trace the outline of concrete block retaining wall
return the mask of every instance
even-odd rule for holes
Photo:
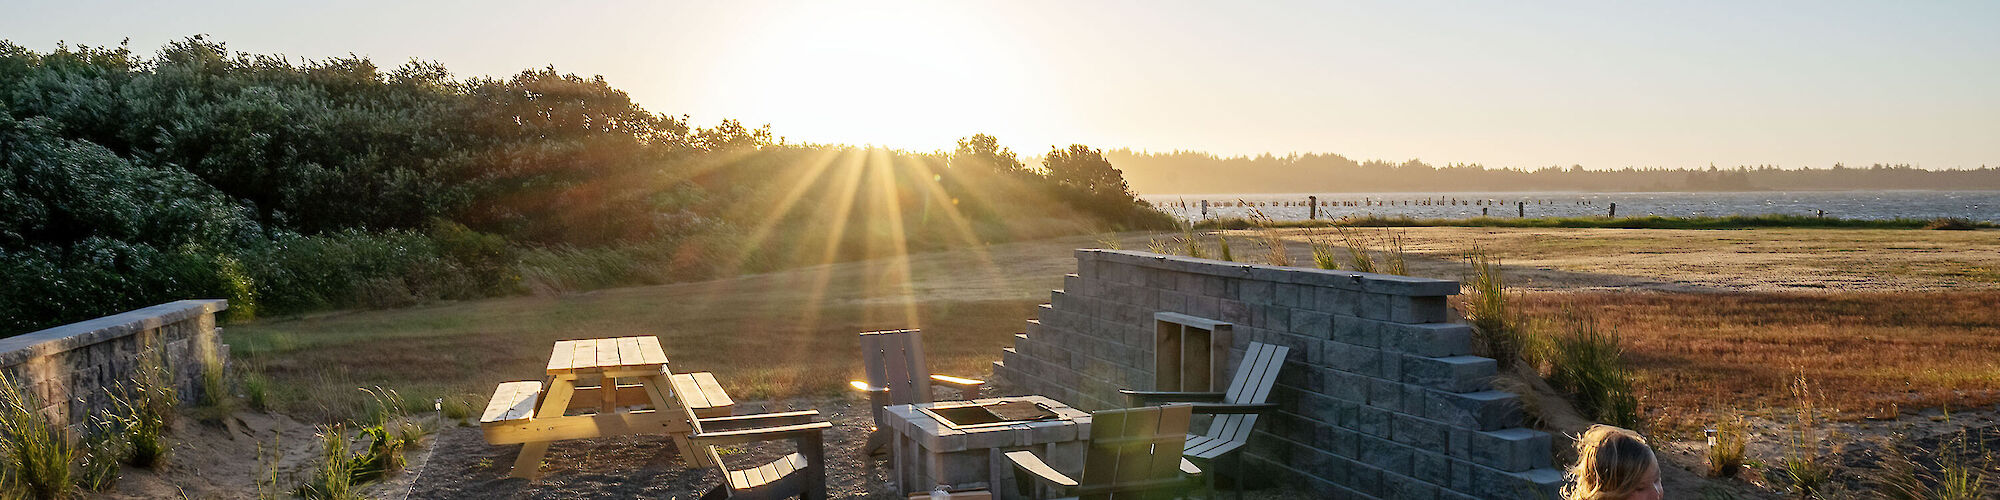
[[[1232,324],[1231,371],[1251,341],[1291,347],[1270,399],[1281,411],[1259,422],[1248,451],[1249,465],[1264,475],[1337,498],[1465,499],[1470,498],[1557,498],[1562,474],[1551,466],[1551,435],[1522,427],[1518,396],[1490,387],[1498,366],[1493,359],[1471,356],[1472,328],[1452,322],[1446,298],[1459,292],[1458,282],[1379,274],[1256,265],[1128,251],[1077,249],[1078,273],[1070,275],[995,366],[995,377],[1017,392],[1042,394],[1087,410],[1123,407],[1119,389],[1153,389],[1155,312],[1174,312]]]
[[[226,300],[184,300],[0,339],[0,370],[27,392],[35,395],[45,406],[42,411],[53,419],[75,425],[84,423],[92,413],[111,410],[110,392],[131,383],[145,356],[157,356],[172,375],[177,394],[185,405],[194,403],[202,397],[203,360],[213,356],[218,367],[228,358],[227,346],[221,343],[214,313],[227,309]]]

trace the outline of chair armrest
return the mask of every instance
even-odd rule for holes
[[[890,389],[883,387],[876,387],[868,385],[865,381],[850,381],[850,387],[858,391],[869,392],[886,392]]]
[[[813,422],[804,424],[725,431],[707,432],[690,435],[689,439],[698,445],[709,446],[722,446],[808,437],[817,437],[832,424],[828,422]]]
[[[1276,410],[1280,406],[1275,403],[1242,404],[1222,403],[1195,403],[1192,410],[1196,414],[1265,414]]]
[[[1122,394],[1126,395],[1131,406],[1144,406],[1162,403],[1188,402],[1209,403],[1220,403],[1227,394],[1216,392],[1185,392],[1120,390]]]
[[[1066,491],[1077,486],[1077,481],[1050,467],[1031,451],[1015,451],[1005,453],[1004,456],[1010,461],[1017,472],[1026,472],[1029,476],[1038,480],[1043,484],[1053,486]]]
[[[984,381],[980,380],[955,377],[938,374],[933,374],[929,377],[935,382],[941,383],[958,387],[978,386],[983,385]]]
[[[747,427],[765,427],[795,425],[809,423],[820,414],[815,409],[789,412],[757,414],[699,419],[704,431],[718,431],[735,430]]]
[[[932,381],[941,384],[956,387],[961,393],[963,399],[970,400],[978,398],[980,390],[984,383],[982,380],[970,379],[935,374],[929,375]]]

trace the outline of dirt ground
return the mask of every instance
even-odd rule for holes
[[[1829,290],[1858,291],[2000,289],[2000,231],[1778,230],[1715,231],[1479,228],[1402,228],[1414,275],[1461,280],[1466,271],[1464,257],[1476,247],[1503,259],[1513,284],[1529,290],[1703,292]],[[919,255],[890,262],[850,262],[708,282],[598,291],[560,298],[560,316],[585,328],[598,328],[599,314],[631,316],[676,296],[723,297],[736,293],[795,295],[826,305],[923,305],[1042,300],[1074,269],[1074,248],[1114,246],[1140,250],[1173,234],[1125,234],[1034,241]],[[411,451],[411,471],[367,490],[376,498],[695,498],[716,480],[682,468],[673,446],[660,438],[601,439],[562,444],[551,448],[547,478],[533,482],[504,479],[516,447],[486,446],[475,428],[446,426],[426,445]],[[268,461],[257,459],[260,444],[278,443],[280,476],[300,474],[317,450],[312,426],[281,416],[249,414],[219,426],[200,426],[181,432],[174,461],[160,472],[128,471],[115,489],[100,498],[253,498]],[[311,352],[330,333],[368,329],[387,339],[408,339],[414,345],[486,356],[492,345],[448,347],[490,336],[493,329],[453,315],[488,316],[491,311],[534,309],[553,299],[526,297],[378,312],[362,312],[232,326],[232,332],[281,329]],[[819,395],[781,399],[776,403],[743,403],[747,410],[815,407],[836,422],[827,444],[833,461],[829,484],[840,498],[887,497],[880,467],[853,453],[868,416],[854,397]],[[1662,455],[1676,466],[1666,480],[1674,496],[1716,490],[1732,497],[1767,497],[1759,476],[1720,482],[1702,479],[1687,471],[1701,469],[1700,443],[1661,436]],[[1884,422],[1862,422],[1840,436],[1921,439],[1953,429],[1924,415],[1907,415]],[[1752,441],[1752,456],[1774,464],[1780,428],[1769,420]],[[1311,262],[1304,231],[1291,231],[1288,251],[1300,262]],[[1230,232],[1238,256],[1258,253],[1252,233]],[[727,458],[749,462],[771,451],[752,447]],[[867,283],[866,290],[827,289],[828,280]],[[1308,498],[1310,493],[1267,489],[1256,496]],[[955,369],[983,366],[989,359],[974,356],[952,362]],[[1967,412],[1957,422],[1992,419],[1992,412]],[[443,334],[400,330],[408,328],[447,331]],[[726,366],[700,368],[724,374]]]

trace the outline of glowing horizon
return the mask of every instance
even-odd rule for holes
[[[698,126],[733,117],[753,126],[767,123],[788,141],[882,146],[915,151],[949,150],[960,136],[989,133],[1025,157],[1072,143],[1150,151],[1194,150],[1225,156],[1322,152],[1363,159],[1528,168],[1578,164],[1591,168],[1908,163],[1934,169],[2000,164],[2000,96],[1982,85],[2000,77],[2000,31],[1984,26],[2000,16],[2000,4],[1732,3],[1701,2],[1649,7],[1584,3],[1341,4],[1282,2],[1235,5],[1027,2],[999,3],[614,3],[562,6],[522,2],[466,7],[365,2],[331,5],[75,3],[18,6],[0,25],[0,37],[41,52],[57,44],[112,45],[129,36],[135,52],[149,54],[168,41],[203,32],[239,51],[316,58],[356,53],[391,68],[412,57],[442,62],[458,76],[502,76],[551,64],[564,73],[601,74],[652,112],[691,115]]]

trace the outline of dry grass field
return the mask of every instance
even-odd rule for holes
[[[1555,316],[1565,307],[1588,311],[1623,336],[1627,362],[1639,372],[1639,394],[1651,417],[1671,425],[1699,419],[1708,411],[1764,413],[1793,403],[1785,385],[1800,374],[1817,385],[1840,418],[1880,418],[1925,408],[1988,406],[2000,401],[2000,291],[1948,292],[1694,293],[1622,292],[1542,292],[1523,295],[1524,311],[1535,317]]]
[[[1640,390],[1655,417],[1692,418],[1705,408],[1757,409],[1784,405],[1781,383],[1800,371],[1824,386],[1832,402],[1852,417],[1943,405],[1991,405],[2000,396],[2000,291],[1980,277],[2000,269],[2000,240],[1994,231],[1956,232],[1901,230],[1754,230],[1706,231],[1468,228],[1411,228],[1412,274],[1458,279],[1466,273],[1462,255],[1476,246],[1501,255],[1531,314],[1552,315],[1565,303],[1589,310],[1625,336],[1628,358],[1641,372]],[[1103,245],[1098,237],[1075,237],[809,268],[706,282],[606,290],[558,297],[516,297],[393,310],[340,313],[231,325],[224,334],[239,361],[272,377],[279,406],[303,416],[334,416],[350,411],[366,398],[354,387],[396,387],[421,403],[442,395],[480,401],[500,381],[537,378],[551,343],[564,338],[659,335],[677,371],[714,371],[742,399],[834,392],[859,373],[854,332],[921,325],[927,331],[930,362],[940,372],[980,377],[1074,263],[1071,249]],[[1155,235],[1126,234],[1116,244],[1142,250]],[[1258,255],[1250,237],[1241,235],[1237,255]],[[1785,264],[1730,266],[1730,258]],[[1291,250],[1300,262],[1311,262],[1301,242]],[[1771,285],[1817,282],[1809,288]]]

